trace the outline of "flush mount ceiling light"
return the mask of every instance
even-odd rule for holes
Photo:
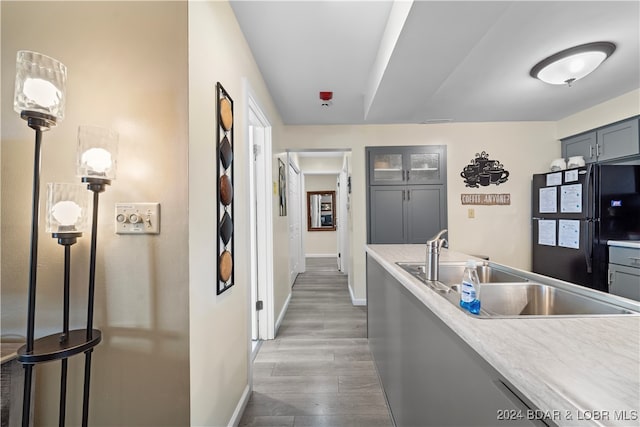
[[[609,42],[593,42],[569,48],[559,52],[541,61],[531,69],[530,75],[543,81],[550,84],[559,85],[566,84],[570,86],[574,82],[586,76],[592,72],[615,51],[616,45]]]

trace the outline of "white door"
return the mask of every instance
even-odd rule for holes
[[[288,169],[288,195],[289,199],[288,208],[289,225],[290,269],[290,284],[293,284],[299,272],[302,272],[301,259],[302,254],[301,249],[301,234],[300,181],[300,172],[289,162]]]
[[[257,216],[258,208],[258,177],[260,174],[260,165],[257,161],[260,148],[262,133],[260,128],[255,126],[249,126],[249,136],[250,142],[249,146],[254,149],[253,161],[249,169],[250,181],[250,222],[251,226],[250,233],[250,238],[251,254],[250,259],[251,263],[250,267],[251,289],[251,335],[254,342],[260,339],[259,329],[260,317],[256,309],[257,303],[260,299],[259,273],[258,258],[258,236],[259,234]]]
[[[273,239],[272,220],[271,175],[272,171],[271,160],[271,130],[266,119],[253,99],[249,97],[247,136],[247,159],[249,166],[248,186],[249,190],[247,205],[249,209],[249,256],[250,278],[251,282],[249,291],[251,337],[255,344],[257,340],[273,338],[275,328],[273,320],[273,262],[272,245]]]

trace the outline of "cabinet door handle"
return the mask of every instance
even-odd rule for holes
[[[402,199],[404,202],[405,198],[405,190],[402,190]]]
[[[600,145],[598,144],[596,144],[596,157],[599,157],[601,153],[600,152]]]
[[[407,190],[407,200],[410,201],[411,199],[411,190]]]
[[[589,157],[592,158],[593,158],[593,147],[591,144],[589,147]]]
[[[408,170],[406,171],[406,175],[407,179],[405,180],[409,181],[410,179],[410,170]]]

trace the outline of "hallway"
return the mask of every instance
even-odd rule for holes
[[[391,425],[387,407],[371,357],[366,337],[366,308],[352,306],[347,285],[347,277],[336,270],[335,259],[321,258],[306,258],[307,271],[297,276],[288,310],[279,329],[276,339],[264,342],[255,360],[253,378],[253,392],[239,426],[278,426],[387,427]]]

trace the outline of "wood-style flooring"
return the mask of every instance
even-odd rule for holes
[[[366,337],[366,308],[352,306],[345,276],[336,270],[335,259],[321,258],[306,258],[307,271],[298,276],[293,287],[290,303],[275,340],[264,341],[255,359],[253,375],[253,391],[239,426],[268,426],[385,427],[392,425],[386,404],[372,360]]]

